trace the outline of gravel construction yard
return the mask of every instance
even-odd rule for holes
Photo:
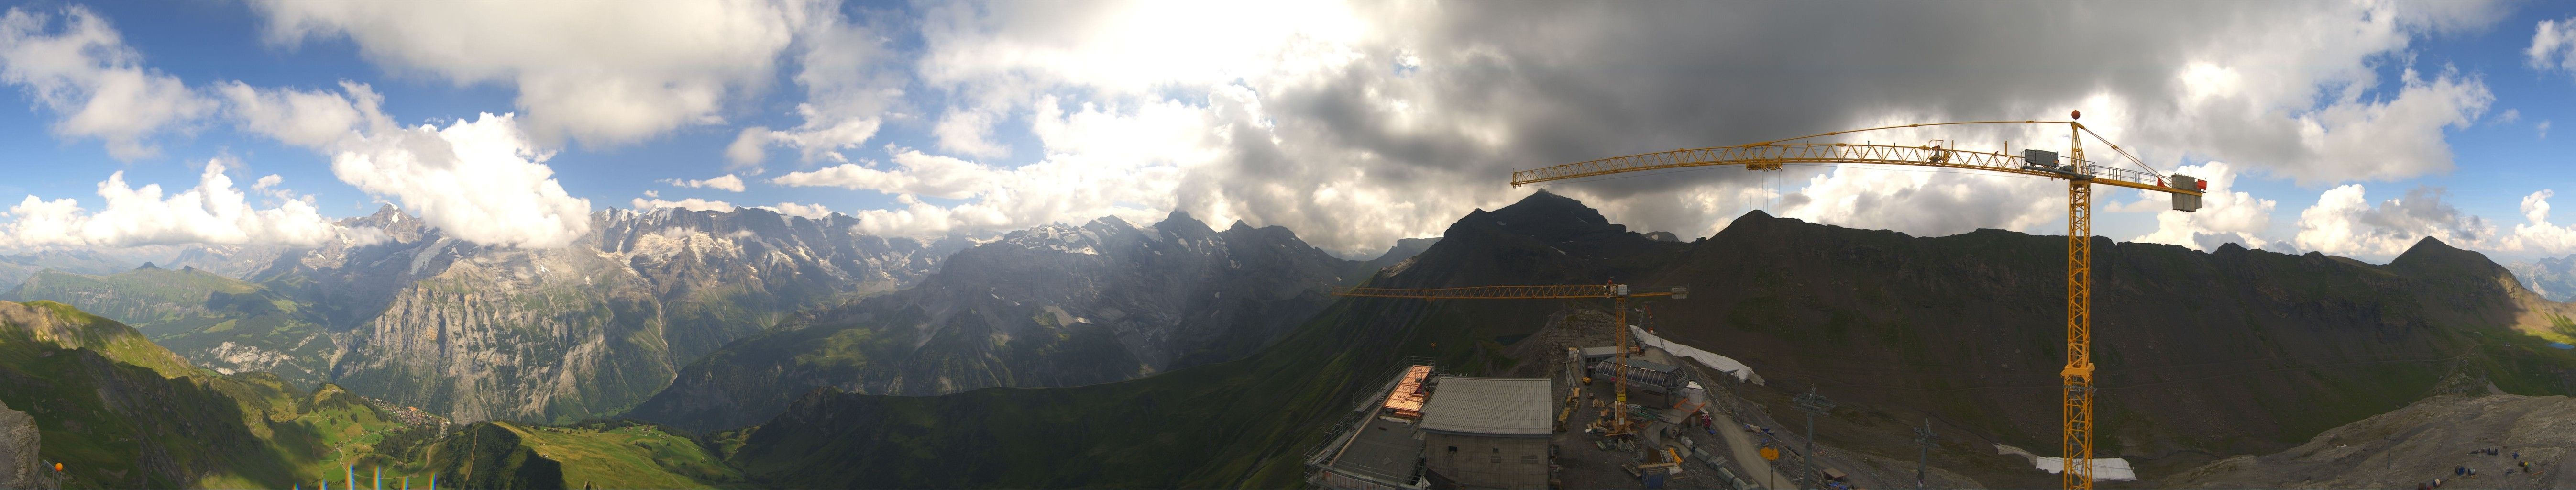
[[[2384,414],[2326,431],[2305,444],[2280,453],[2228,457],[2154,482],[2168,488],[2415,488],[2441,478],[2443,489],[2531,489],[2576,487],[2576,478],[2570,478],[2576,446],[2576,400],[2563,396],[2529,396],[2502,394],[2481,396],[2439,395]],[[2460,468],[2475,470],[2474,478],[2455,474]]]

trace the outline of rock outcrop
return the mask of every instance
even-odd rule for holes
[[[0,488],[33,489],[45,489],[58,488],[58,483],[53,477],[51,468],[44,464],[40,453],[41,437],[34,419],[25,412],[10,409],[5,403],[0,403]]]
[[[2405,488],[2439,479],[2447,480],[2443,488],[2568,488],[2576,485],[2576,441],[2576,400],[2565,396],[2443,395],[2422,400],[2401,409],[2329,430],[2294,448],[2274,454],[2234,456],[2151,481],[2160,488]],[[2454,474],[2456,468],[2476,471],[2475,479]]]

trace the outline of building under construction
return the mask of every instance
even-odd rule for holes
[[[1550,402],[1552,387],[1548,378],[1488,378],[1440,377],[1438,391],[1429,399],[1417,428],[1423,432],[1428,475],[1449,487],[1464,488],[1547,488],[1549,476],[1549,441],[1554,432]]]
[[[1327,488],[1350,489],[1498,488],[1547,488],[1550,480],[1549,444],[1556,428],[1552,411],[1552,380],[1545,378],[1488,378],[1436,375],[1430,365],[1411,365],[1390,380],[1383,396],[1373,396],[1342,425],[1340,434],[1309,457],[1310,483]]]

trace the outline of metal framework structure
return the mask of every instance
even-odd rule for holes
[[[1926,472],[1928,465],[1928,451],[1935,443],[1937,435],[1932,428],[1931,419],[1927,418],[1923,426],[1914,429],[1917,435],[1916,440],[1919,444],[1920,448],[1915,489],[1922,490],[1926,485]]]
[[[1575,299],[1608,298],[1613,300],[1618,359],[1624,368],[1629,350],[1626,317],[1626,302],[1631,298],[1660,297],[1687,299],[1687,288],[1677,287],[1665,292],[1632,292],[1630,285],[1616,283],[1595,285],[1553,285],[1485,286],[1421,289],[1353,287],[1335,289],[1332,294],[1338,296],[1404,298],[1429,300],[1446,299]],[[1625,374],[1613,376],[1616,387],[1615,415],[1612,435],[1626,434],[1630,426],[1627,408],[1628,381]]]
[[[1615,174],[1699,167],[1740,166],[1750,170],[1779,170],[1785,164],[1881,164],[1977,170],[2060,179],[2068,181],[2067,285],[2067,361],[2060,374],[2063,382],[2062,411],[2064,426],[2061,453],[2067,465],[2061,475],[2064,488],[2092,489],[2094,400],[2090,305],[2092,185],[2097,184],[2175,194],[2177,210],[2191,211],[2198,208],[2199,182],[2186,176],[2167,177],[2076,121],[2080,112],[2065,121],[1982,121],[1915,124],[1841,131],[1735,146],[1688,149],[1624,156],[1512,172],[1513,187]],[[2070,130],[2070,150],[2063,166],[2051,152],[2033,151],[2021,156],[1946,148],[1939,139],[1922,146],[1811,142],[1806,140],[1868,131],[1958,125],[1997,125],[2001,124],[2066,124]],[[2130,169],[2099,165],[2085,158],[2081,141],[2089,134],[2138,168]]]
[[[1830,414],[1831,409],[1835,407],[1835,403],[1828,398],[1820,395],[1814,387],[1809,393],[1795,396],[1792,400],[1794,407],[1806,414],[1806,435],[1804,443],[1805,447],[1800,455],[1803,469],[1800,478],[1807,482],[1813,482],[1819,479],[1813,467],[1815,457],[1813,428],[1815,414]],[[1816,484],[1810,483],[1805,488],[1818,488]]]

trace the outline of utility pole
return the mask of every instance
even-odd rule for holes
[[[1793,402],[1799,410],[1807,413],[1807,430],[1804,453],[1800,456],[1804,468],[1800,476],[1810,483],[1807,487],[1813,487],[1815,472],[1814,467],[1814,416],[1819,413],[1829,413],[1834,406],[1832,401],[1816,393],[1816,388],[1811,387],[1810,393],[1794,397]]]
[[[1917,482],[1916,489],[1921,490],[1925,487],[1926,471],[1928,464],[1928,449],[1932,446],[1935,434],[1931,426],[1931,420],[1927,418],[1923,427],[1916,429],[1917,436],[1916,440],[1921,444],[1921,450],[1918,460]]]

